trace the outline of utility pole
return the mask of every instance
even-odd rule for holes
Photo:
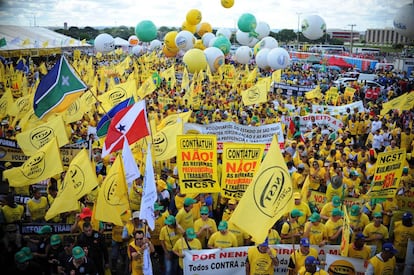
[[[353,27],[357,25],[355,24],[349,24],[347,25],[351,27],[351,31],[350,44],[350,53],[352,57],[353,51]]]
[[[303,13],[297,12],[296,13],[298,17],[297,30],[297,51],[299,51],[300,44],[298,43],[300,43],[299,40],[300,24],[300,15]]]

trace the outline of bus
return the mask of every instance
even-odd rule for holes
[[[322,45],[316,45],[311,47],[310,50],[312,52],[325,53],[336,54],[340,54],[347,51],[346,47],[342,45],[326,45],[320,44]]]
[[[355,54],[359,54],[376,55],[380,55],[381,51],[379,48],[375,48],[361,47],[353,47],[353,53]]]

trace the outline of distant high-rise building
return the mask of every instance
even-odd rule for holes
[[[68,28],[68,23],[66,22],[64,22],[64,30],[67,30]]]

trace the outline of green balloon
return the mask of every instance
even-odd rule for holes
[[[246,14],[242,14],[238,20],[238,27],[241,31],[250,33],[251,32],[255,31],[256,25],[257,27],[257,22],[255,16],[249,13],[244,13]]]
[[[149,42],[153,40],[157,37],[157,29],[155,25],[152,21],[146,20],[144,20],[137,24],[135,29],[135,33],[140,41],[147,42]]]
[[[218,36],[213,44],[213,47],[219,48],[223,53],[225,55],[229,53],[231,48],[231,44],[228,38],[224,36]]]

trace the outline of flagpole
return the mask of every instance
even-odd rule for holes
[[[101,100],[100,102],[96,95],[92,92],[93,91],[89,89],[89,86],[86,90],[86,91],[90,91],[90,92],[95,99],[97,103],[98,102],[99,103],[99,107],[101,107],[101,108],[105,114],[110,120],[110,118],[107,112],[103,106],[102,107]]]

